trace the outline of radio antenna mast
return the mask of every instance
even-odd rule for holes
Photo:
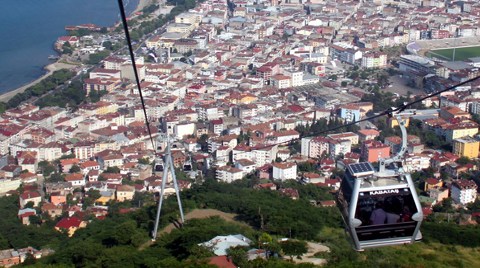
[[[174,186],[180,213],[181,219],[181,226],[184,222],[184,215],[181,202],[179,189],[177,181],[171,152],[170,139],[168,134],[166,134],[167,146],[165,156],[165,166],[163,172],[161,185],[161,189],[159,198],[157,211],[154,229],[152,236],[152,241],[156,240],[158,232],[158,227],[161,214],[162,205],[163,203],[166,185],[168,177],[169,170],[172,176]]]

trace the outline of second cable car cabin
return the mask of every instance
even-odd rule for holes
[[[160,156],[156,156],[154,164],[154,173],[157,172],[163,172],[164,170],[164,162],[162,157]]]

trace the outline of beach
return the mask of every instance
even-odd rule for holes
[[[139,0],[139,2],[136,8],[133,12],[134,13],[138,12],[142,10],[146,7],[151,4],[155,1],[157,0]]]

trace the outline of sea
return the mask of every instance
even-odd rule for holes
[[[117,0],[1,0],[0,17],[0,94],[13,90],[38,78],[47,72],[43,68],[51,62],[48,58],[49,55],[57,55],[53,49],[53,44],[59,36],[66,35],[65,26],[91,23],[103,26],[111,26],[120,20]],[[137,7],[139,0],[124,0],[124,5],[128,15]]]

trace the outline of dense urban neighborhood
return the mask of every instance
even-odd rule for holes
[[[0,232],[0,267],[34,262],[44,256],[53,256],[52,264],[66,263],[50,246],[79,236],[87,239],[88,229],[120,222],[116,235],[133,235],[113,241],[97,239],[109,247],[120,245],[146,248],[162,183],[164,155],[169,141],[176,176],[187,211],[209,208],[240,215],[238,219],[261,231],[257,237],[245,226],[230,227],[222,219],[208,218],[208,223],[222,230],[208,238],[198,234],[198,240],[177,254],[169,247],[171,255],[182,261],[193,254],[204,261],[201,266],[196,262],[151,263],[142,267],[276,267],[283,267],[278,255],[292,265],[336,265],[343,260],[327,256],[339,251],[327,243],[342,235],[322,229],[322,237],[314,243],[319,231],[292,221],[296,214],[262,214],[260,203],[282,210],[270,200],[276,198],[288,208],[311,211],[312,219],[297,218],[305,225],[314,225],[314,219],[326,226],[341,228],[335,197],[349,164],[363,162],[377,163],[396,154],[402,147],[402,135],[395,117],[379,117],[367,121],[363,120],[393,107],[401,106],[480,75],[480,3],[473,1],[412,0],[408,1],[372,0],[248,1],[175,1],[153,4],[128,19],[136,46],[136,64],[142,90],[137,87],[131,61],[125,49],[121,27],[104,28],[91,24],[66,27],[68,35],[60,37],[54,44],[63,59],[79,66],[69,71],[59,71],[49,80],[16,96],[3,105],[5,111],[0,116],[0,196],[6,201],[15,199],[16,224],[58,233],[58,237],[46,243],[17,246]],[[408,146],[402,168],[411,174],[418,192],[427,229],[441,231],[435,224],[448,224],[449,228],[475,228],[480,219],[480,203],[478,199],[480,136],[480,80],[476,80],[410,106],[414,114],[406,119]],[[436,238],[442,243],[478,248],[479,242],[451,242],[462,234]],[[176,217],[174,199],[168,198],[167,218],[161,221],[162,229]],[[174,231],[164,233],[179,236],[159,241],[168,247],[178,238],[183,248],[186,239]],[[246,196],[241,209],[223,192]],[[204,225],[198,218],[183,231],[193,234]],[[167,195],[176,193],[170,175],[166,177]],[[84,256],[74,266],[83,267],[92,260]],[[256,258],[265,260],[264,266],[253,266]],[[472,54],[464,48],[476,46]],[[118,267],[113,262],[101,267]],[[210,256],[203,251],[211,248]],[[145,115],[150,123],[148,130]]]

